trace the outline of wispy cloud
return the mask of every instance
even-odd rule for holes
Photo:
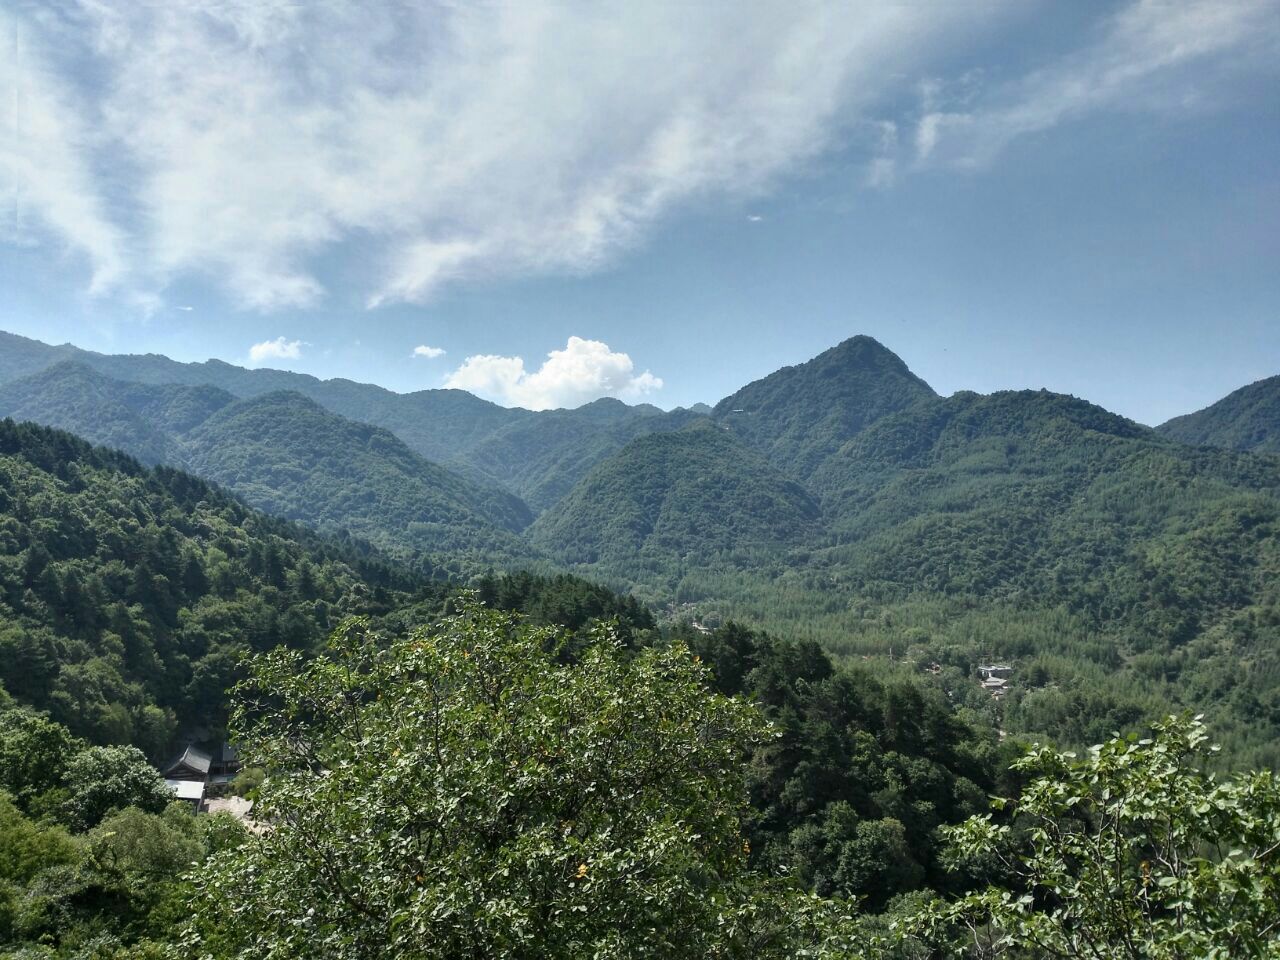
[[[435,359],[444,356],[447,352],[442,348],[425,345],[417,345],[412,352],[412,356],[415,357],[429,359]]]
[[[91,292],[107,292],[121,283],[127,269],[126,235],[111,222],[90,164],[100,143],[73,89],[51,65],[51,46],[43,34],[4,9],[0,9],[0,94],[4,94],[0,127],[0,240],[26,245],[35,241],[37,230],[51,231],[87,260]]]
[[[252,345],[248,352],[248,361],[250,366],[257,366],[273,360],[289,360],[301,358],[302,348],[307,345],[303,340],[287,340],[283,335],[273,339]]]
[[[637,374],[629,354],[613,351],[606,343],[571,336],[564,349],[551,351],[537,371],[526,371],[523,358],[492,355],[470,355],[447,379],[445,386],[466,390],[505,404],[537,410],[578,406],[591,400],[606,396],[635,400],[661,388],[663,381],[648,371]]]
[[[924,110],[916,125],[914,143],[916,162],[969,167],[984,167],[1017,138],[1038,133],[1096,111],[1188,110],[1209,97],[1214,77],[1209,66],[1229,73],[1273,61],[1280,52],[1280,3],[1275,0],[1137,0],[1098,26],[1093,40],[1034,71],[983,90],[976,90],[972,75],[959,80],[959,103],[948,104],[946,85],[934,82],[923,86]]]
[[[313,304],[327,294],[322,259],[350,244],[371,305],[424,300],[446,283],[475,278],[596,269],[641,241],[656,221],[691,198],[718,193],[754,195],[838,141],[844,116],[875,100],[901,68],[954,25],[1008,0],[982,0],[974,6],[759,1],[747,13],[733,4],[610,3],[588,7],[543,0],[510,0],[488,4],[421,3],[301,4],[284,0],[178,0],[172,3],[120,4],[82,0],[60,18],[29,12],[23,31],[50,33],[41,63],[30,57],[21,68],[29,111],[51,126],[35,142],[9,138],[4,155],[5,180],[56,235],[88,252],[100,287],[125,275],[157,289],[180,274],[202,274],[227,288],[244,306],[263,309]]]

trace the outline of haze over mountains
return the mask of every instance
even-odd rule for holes
[[[60,427],[150,462],[176,465],[224,485],[261,509],[325,529],[349,531],[428,569],[469,576],[490,566],[563,569],[590,576],[677,616],[738,617],[819,640],[838,655],[875,655],[914,650],[913,656],[967,662],[986,655],[1035,659],[1041,681],[1005,701],[1005,723],[1026,731],[1069,729],[1073,738],[1101,737],[1161,704],[1217,703],[1219,724],[1258,756],[1273,757],[1280,730],[1280,457],[1265,453],[1277,444],[1277,379],[1260,382],[1203,411],[1152,430],[1077,398],[1036,390],[940,397],[887,348],[866,337],[853,337],[810,361],[757,380],[709,409],[670,411],[604,399],[573,410],[530,411],[500,407],[454,389],[399,395],[379,387],[220,363],[181,364],[159,356],[109,356],[2,335],[0,339],[0,414]]]

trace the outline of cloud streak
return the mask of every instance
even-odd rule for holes
[[[925,108],[915,128],[914,146],[916,163],[975,168],[985,166],[1016,139],[1038,133],[1096,111],[1187,110],[1205,98],[1213,78],[1208,66],[1238,71],[1280,55],[1280,4],[1273,0],[1140,0],[1125,7],[1099,27],[1095,40],[1028,74],[975,94],[965,82],[965,106],[947,108],[940,84],[927,84],[924,89]]]
[[[629,354],[613,351],[606,343],[570,336],[564,349],[551,351],[537,371],[526,371],[523,358],[492,355],[471,355],[446,379],[446,387],[466,390],[504,404],[538,410],[575,407],[603,396],[634,401],[660,389],[664,382],[647,370],[637,374]]]
[[[5,114],[0,124],[0,240],[26,245],[36,242],[38,229],[53,232],[88,262],[90,292],[103,293],[115,288],[125,277],[127,256],[125,234],[111,222],[88,162],[99,145],[71,88],[51,65],[51,51],[45,37],[12,14],[0,8],[0,86]]]

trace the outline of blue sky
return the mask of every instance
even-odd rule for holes
[[[212,357],[381,383],[399,391],[456,384],[503,402],[545,408],[611,395],[669,406],[717,400],[746,382],[861,332],[877,337],[940,391],[1041,387],[1073,393],[1150,424],[1201,407],[1280,365],[1280,0],[1082,3],[746,4],[561,5],[532,0],[483,6],[242,2],[54,6],[20,1],[0,12],[0,89],[7,114],[0,128],[0,329],[110,352],[158,352],[189,361]]]

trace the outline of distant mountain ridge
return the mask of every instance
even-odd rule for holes
[[[814,535],[820,511],[816,501],[800,486],[722,428],[703,419],[679,431],[652,434],[636,439],[595,467],[571,493],[539,518],[530,531],[532,542],[552,555],[572,563],[601,564],[613,571],[629,562],[694,563],[724,554],[738,554],[743,561],[754,551],[768,551],[803,543]]]
[[[1171,419],[1156,429],[1164,435],[1185,443],[1265,453],[1280,453],[1280,376],[1273,376],[1242,387],[1208,407],[1196,412]]]
[[[0,414],[73,431],[91,441],[122,449],[148,463],[178,466],[225,485],[259,509],[324,528],[344,528],[383,547],[508,559],[531,556],[516,534],[534,519],[522,500],[493,486],[477,484],[417,455],[390,431],[342,417],[294,391],[275,391],[242,399],[211,385],[149,385],[115,380],[78,361],[64,361],[24,378],[0,386]]]
[[[666,413],[648,403],[631,406],[608,397],[572,410],[533,411],[503,407],[457,389],[431,389],[402,394],[377,386],[344,379],[320,380],[309,375],[270,369],[247,369],[217,360],[185,364],[160,355],[107,355],[67,345],[54,346],[0,331],[0,386],[63,362],[76,361],[112,379],[152,386],[213,386],[241,399],[281,390],[297,392],[340,416],[388,429],[420,455],[480,482],[497,483],[541,510],[563,495],[601,458],[645,431],[676,428],[695,415],[686,410]]]

